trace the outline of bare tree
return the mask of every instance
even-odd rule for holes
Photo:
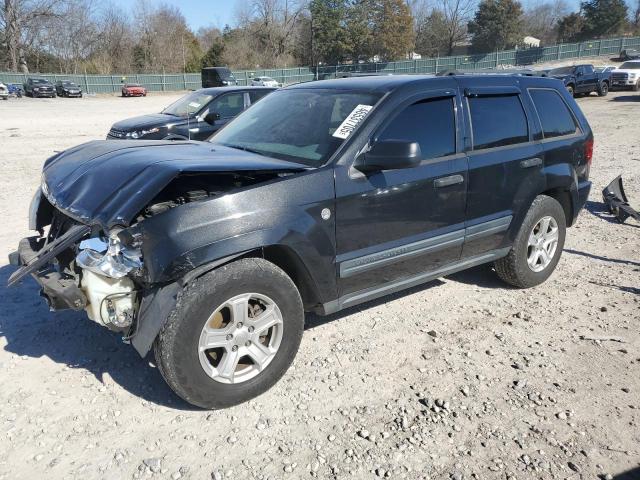
[[[1,0],[0,5],[0,26],[4,29],[9,69],[17,72],[19,67],[23,72],[28,73],[28,69],[25,50],[32,45],[40,33],[43,21],[60,15],[66,0]]]
[[[556,41],[558,34],[558,22],[569,13],[570,9],[565,0],[558,0],[546,1],[542,0],[535,3],[529,3],[524,14],[524,34],[540,39],[542,44],[550,44]]]
[[[435,53],[447,55],[451,55],[456,46],[467,39],[467,24],[473,14],[476,2],[472,0],[444,0],[436,7],[430,8],[427,3],[414,0],[413,7],[416,20],[417,44],[425,53]]]

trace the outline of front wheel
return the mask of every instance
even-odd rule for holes
[[[264,259],[248,258],[227,264],[199,278],[185,289],[154,343],[154,353],[159,370],[171,389],[189,403],[205,408],[216,409],[229,407],[249,400],[265,392],[281,378],[292,363],[300,344],[304,325],[304,316],[301,298],[293,281],[278,267]]]
[[[557,200],[545,195],[539,195],[535,199],[528,211],[517,235],[513,245],[507,256],[495,262],[495,268],[498,275],[503,281],[520,288],[529,288],[543,283],[553,272],[560,258],[564,245],[566,233],[566,220],[563,208]]]
[[[637,91],[640,90],[640,80],[638,80],[638,82],[632,87],[633,91]]]
[[[570,95],[574,96],[575,94],[575,90],[573,85],[568,85],[566,88]]]
[[[598,93],[598,96],[603,97],[607,95],[609,90],[609,87],[607,82],[603,82],[600,86],[597,93]]]

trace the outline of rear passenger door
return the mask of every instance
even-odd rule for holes
[[[534,125],[525,111],[526,102],[517,83],[501,86],[486,85],[490,79],[475,79],[471,82],[463,77],[460,81],[464,90],[466,113],[466,142],[468,154],[469,176],[467,195],[465,241],[462,254],[463,258],[482,256],[509,247],[528,208],[531,192],[540,182],[542,168],[541,147],[533,138]]]

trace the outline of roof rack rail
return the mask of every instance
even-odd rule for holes
[[[494,69],[472,70],[446,69],[436,73],[436,76],[468,75],[505,75],[528,76],[540,76],[544,77],[548,74],[544,71],[540,71],[524,68],[526,69]]]

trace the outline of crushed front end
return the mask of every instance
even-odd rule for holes
[[[90,319],[115,331],[126,332],[133,326],[138,306],[138,286],[135,279],[143,267],[140,250],[123,245],[115,230],[109,235],[95,227],[77,221],[53,206],[39,189],[30,207],[30,228],[37,231],[39,235],[28,237],[21,240],[17,251],[9,255],[10,264],[21,267],[10,276],[9,285],[15,285],[30,274],[41,287],[41,294],[46,300],[51,310],[85,310]]]

